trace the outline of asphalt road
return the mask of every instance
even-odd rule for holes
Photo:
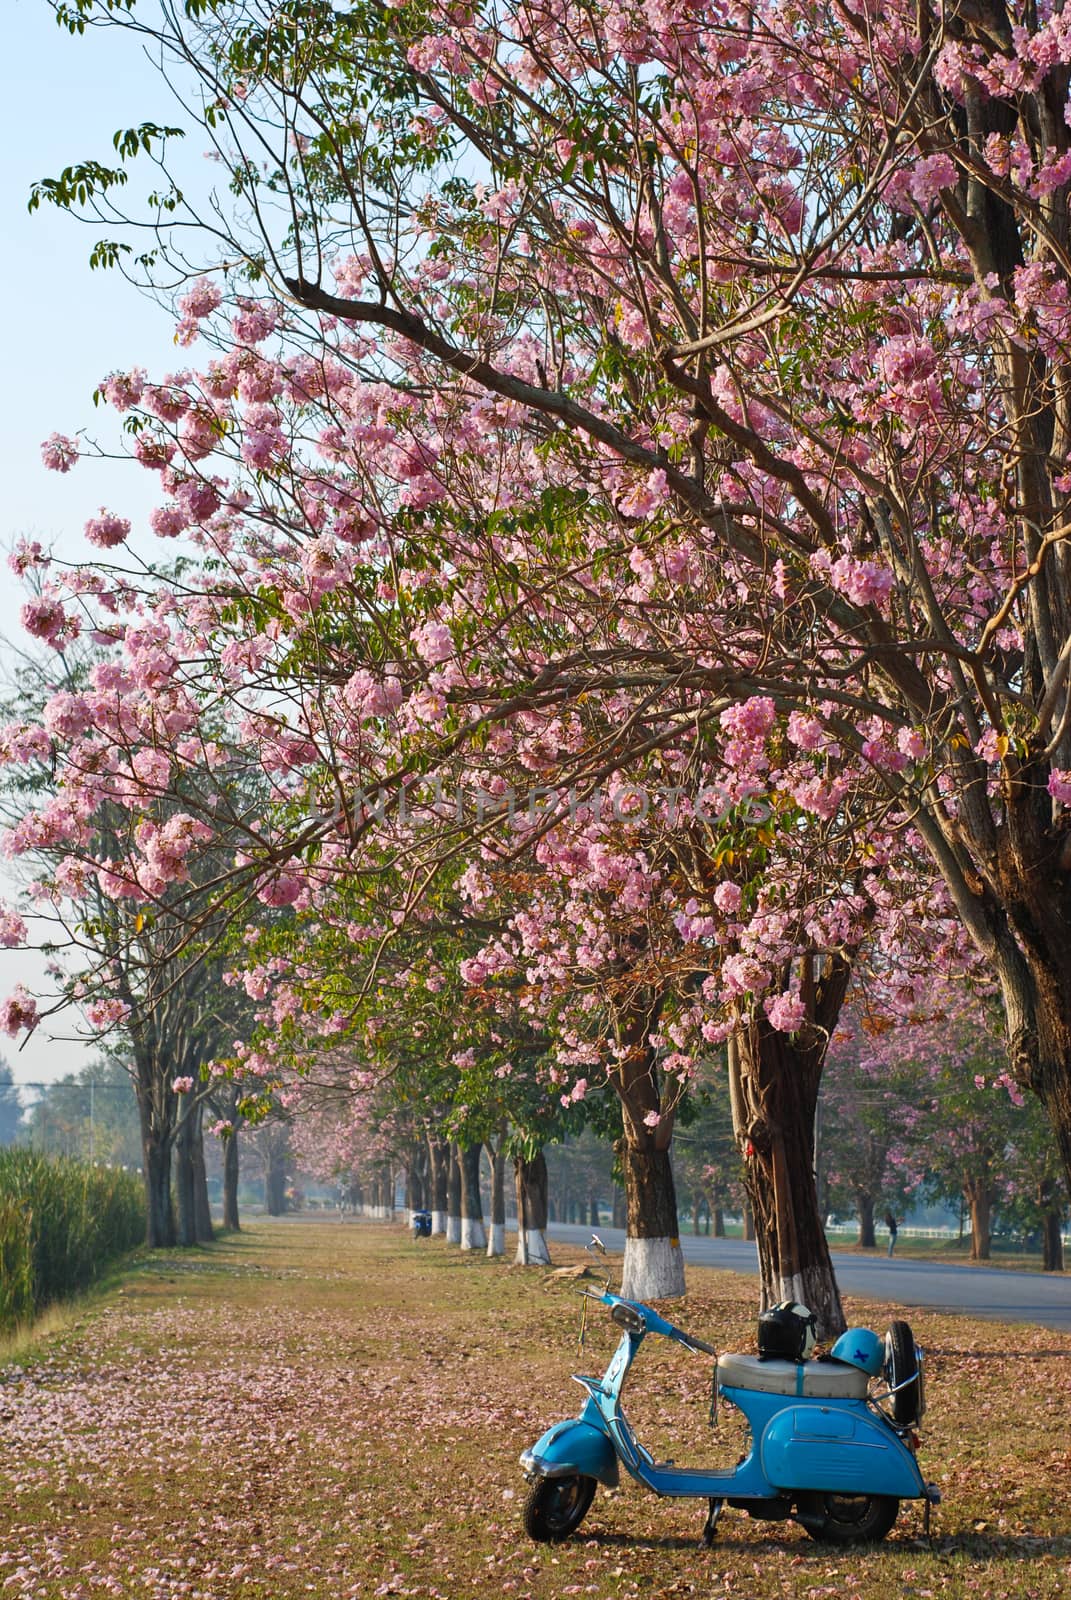
[[[1012,1323],[1021,1321],[1071,1334],[1071,1275],[1046,1275],[983,1267],[953,1266],[880,1256],[865,1256],[832,1250],[838,1283],[842,1293],[904,1306],[984,1317]],[[681,1242],[687,1262],[758,1275],[756,1245],[741,1240],[685,1235]],[[547,1230],[549,1238],[584,1245],[591,1239],[591,1228],[553,1223]],[[599,1228],[599,1235],[612,1255],[620,1256],[624,1246],[624,1233],[620,1230]]]

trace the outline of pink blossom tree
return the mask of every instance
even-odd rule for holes
[[[291,798],[313,772],[319,817],[297,807],[251,833],[238,870],[268,904],[299,904],[332,850],[351,863],[410,778],[465,770],[493,782],[496,762],[518,759],[538,782],[593,784],[681,743],[683,730],[717,729],[733,774],[779,737],[799,755],[794,800],[812,818],[846,815],[915,830],[1005,1004],[1013,1077],[1042,1098],[1071,1170],[1071,994],[1067,954],[1071,619],[1067,578],[1068,414],[1067,41],[1060,13],[886,5],[880,15],[824,5],[719,7],[700,19],[610,4],[354,7],[326,28],[320,7],[201,4],[180,15],[74,0],[57,11],[75,31],[90,21],[137,28],[201,79],[205,124],[241,203],[194,216],[185,197],[165,190],[153,269],[181,274],[180,339],[212,338],[220,354],[200,376],[114,375],[104,392],[128,416],[135,455],[162,479],[159,534],[186,533],[221,563],[182,608],[199,637],[175,656],[175,591],[153,598],[159,649],[241,709],[249,742]],[[743,1057],[806,1020],[820,1049],[841,975],[839,946],[818,963],[809,937],[737,1030]],[[38,187],[38,198],[109,214],[127,170],[85,163]],[[79,606],[59,587],[32,602],[26,624],[58,646],[79,626]],[[123,519],[105,512],[88,535],[100,549],[122,550]],[[160,148],[163,130],[147,126],[118,141],[124,157]],[[49,466],[68,471],[81,445],[58,435],[45,446]],[[189,249],[201,224],[204,275],[191,276]]]
[[[168,738],[197,722],[186,697],[158,703],[156,716],[143,723],[123,695],[133,680],[128,665],[104,652],[69,648],[67,655],[25,664],[18,693],[0,733],[0,804],[8,824],[2,844],[22,876],[20,903],[0,916],[4,944],[29,944],[31,923],[56,987],[46,1003],[17,990],[2,1011],[4,1029],[12,1036],[63,1016],[84,1035],[128,1058],[141,1126],[147,1241],[153,1247],[212,1238],[203,1153],[203,1121],[217,1082],[212,1066],[253,1023],[251,1008],[224,983],[231,923],[207,885],[234,848],[225,818],[199,822],[169,780]],[[60,782],[56,757],[61,747],[77,755]],[[172,1207],[172,1176],[179,1214]]]
[[[532,1006],[553,1007],[551,1078],[568,1104],[606,1085],[620,1100],[623,1126],[620,1156],[627,1201],[626,1283],[634,1294],[681,1293],[683,1278],[678,1250],[672,1272],[659,1258],[676,1249],[677,1209],[669,1154],[678,1108],[711,1048],[730,1040],[730,1103],[751,1202],[760,1221],[758,1239],[764,1299],[806,1298],[830,1333],[839,1331],[843,1317],[814,1192],[813,1155],[814,1107],[825,1049],[843,997],[855,949],[869,934],[884,857],[876,835],[865,886],[828,902],[807,865],[807,855],[820,855],[828,871],[855,842],[844,824],[817,830],[804,828],[798,808],[785,804],[749,815],[748,802],[725,805],[717,817],[661,807],[652,815],[647,802],[656,782],[649,774],[647,786],[617,780],[605,818],[589,804],[534,839],[535,870],[504,866],[486,841],[483,861],[462,879],[477,911],[495,909],[502,925],[462,974],[483,987],[524,974]],[[794,977],[799,949],[807,949],[801,979]]]
[[[1003,1207],[1036,1203],[1056,1165],[1055,1145],[1035,1103],[1028,1103],[1010,1075],[1002,1048],[995,997],[957,982],[932,977],[918,980],[908,1004],[880,1010],[872,998],[861,1000],[832,1046],[826,1118],[834,1132],[829,1150],[843,1184],[861,1194],[872,1208],[877,1195],[896,1205],[914,1194],[962,1205],[971,1223],[971,1258],[989,1260],[994,1214]]]

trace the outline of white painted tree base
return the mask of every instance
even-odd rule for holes
[[[487,1254],[489,1258],[500,1257],[505,1254],[505,1228],[503,1224],[492,1224],[488,1237]]]
[[[771,1301],[771,1305],[782,1304],[786,1302],[810,1305],[802,1275],[795,1274],[790,1276],[779,1275],[776,1280],[776,1287],[775,1291],[777,1298]]]
[[[686,1292],[683,1254],[678,1239],[662,1238],[629,1238],[625,1242],[621,1293],[624,1298],[645,1301],[682,1297]]]
[[[543,1231],[539,1229],[530,1229],[526,1231],[527,1255],[527,1265],[551,1265],[551,1258]],[[518,1237],[518,1246],[514,1264],[524,1264],[524,1254],[522,1250],[520,1237]]]
[[[447,1218],[446,1213],[442,1211],[432,1210],[431,1215],[431,1236],[442,1236],[446,1234],[447,1228]]]
[[[482,1251],[486,1248],[487,1240],[483,1222],[479,1219],[463,1218],[460,1225],[460,1246],[462,1250],[475,1251]]]
[[[447,1215],[445,1233],[447,1243],[457,1245],[461,1243],[461,1221],[460,1217]]]

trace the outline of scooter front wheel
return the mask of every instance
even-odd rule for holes
[[[568,1538],[579,1526],[591,1505],[596,1489],[596,1480],[589,1475],[575,1474],[561,1477],[538,1478],[533,1484],[523,1507],[523,1525],[529,1537],[538,1542],[556,1542]]]
[[[830,1493],[815,1493],[799,1499],[798,1519],[809,1535],[817,1541],[846,1545],[883,1540],[895,1523],[899,1508],[899,1499],[891,1496],[853,1496]]]

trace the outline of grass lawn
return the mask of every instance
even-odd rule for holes
[[[991,1258],[975,1263],[971,1258],[971,1239],[969,1233],[962,1239],[952,1236],[939,1237],[906,1235],[901,1228],[894,1256],[946,1265],[959,1265],[967,1267],[1003,1268],[1009,1270],[1043,1272],[1041,1250],[1025,1250],[1016,1242],[1001,1237],[991,1240]],[[859,1247],[855,1232],[826,1232],[830,1251],[874,1258],[887,1256],[888,1234],[883,1228],[879,1228],[877,1245],[873,1247]],[[728,1224],[725,1237],[742,1239],[740,1224]],[[681,1228],[686,1238],[696,1237],[690,1228]]]
[[[1071,1593],[1071,1339],[1043,1330],[911,1313],[912,1328],[927,1350],[930,1400],[921,1466],[943,1489],[931,1546],[923,1539],[921,1507],[908,1502],[885,1545],[846,1552],[815,1544],[794,1524],[761,1523],[727,1510],[713,1550],[701,1546],[702,1503],[660,1501],[629,1482],[613,1494],[600,1489],[580,1533],[564,1546],[534,1546],[518,1523],[524,1488],[516,1457],[554,1419],[576,1412],[580,1396],[568,1373],[601,1370],[615,1336],[596,1307],[582,1358],[576,1352],[579,1300],[541,1275],[410,1238],[403,1229],[349,1222],[260,1222],[206,1250],[145,1256],[122,1280],[0,1368],[0,1597],[84,1600],[99,1596],[344,1600],[393,1594],[444,1600],[717,1596],[776,1597],[1064,1597]],[[709,1361],[650,1341],[636,1365],[628,1412],[655,1455],[728,1466],[741,1451],[741,1418],[724,1416],[716,1435],[707,1428]],[[689,1269],[690,1297],[669,1315],[722,1348],[754,1349],[754,1281],[710,1270]],[[848,1302],[849,1316],[881,1329],[900,1308]]]
[[[992,1241],[990,1257],[983,1261],[973,1262],[970,1254],[971,1242],[969,1234],[963,1240],[905,1236],[900,1232],[895,1251],[896,1259],[907,1258],[951,1266],[998,1268],[1019,1271],[1043,1272],[1041,1251],[1026,1251],[1013,1242],[1002,1239]],[[887,1255],[887,1236],[880,1238],[875,1248],[860,1248],[851,1236],[831,1235],[829,1239],[830,1250],[871,1257]]]

